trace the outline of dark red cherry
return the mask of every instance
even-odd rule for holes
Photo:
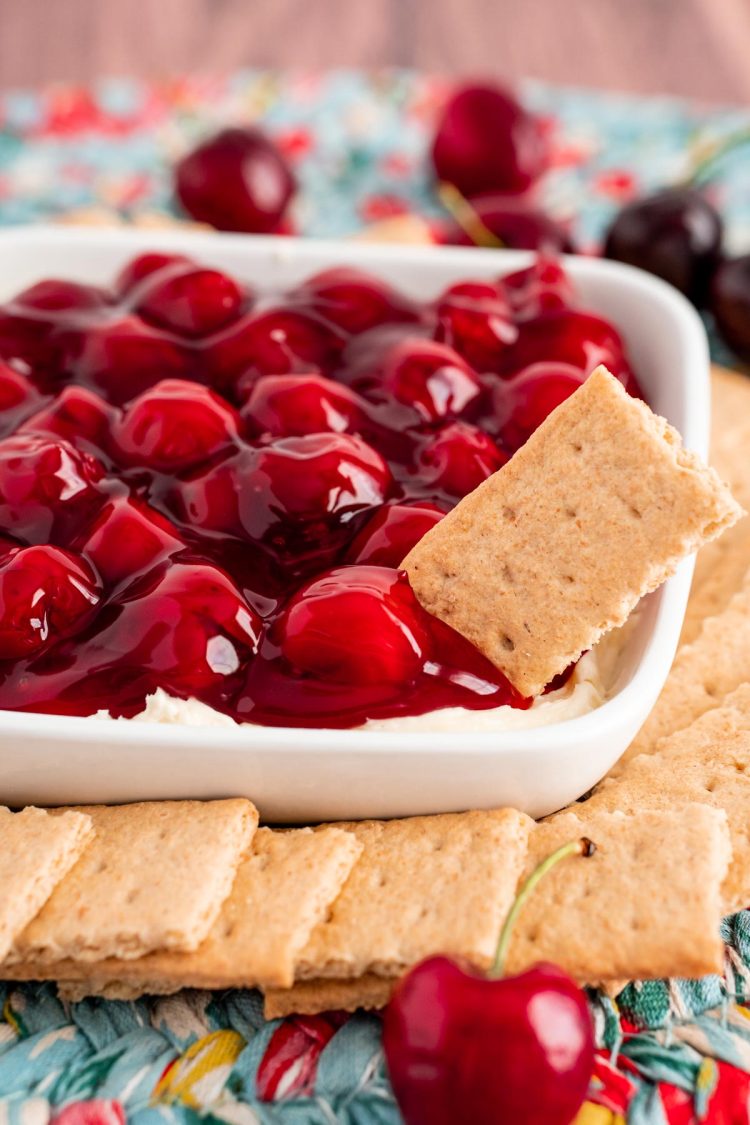
[[[317,314],[348,333],[357,334],[385,323],[411,322],[419,319],[419,311],[417,306],[382,280],[356,269],[348,267],[335,267],[319,273],[305,281],[293,294],[293,298],[302,302]]]
[[[241,414],[250,432],[257,435],[267,433],[276,436],[301,436],[307,434],[326,432],[343,432],[357,429],[363,418],[363,401],[350,389],[320,375],[270,375],[260,378],[251,389]]]
[[[96,577],[87,562],[67,551],[46,544],[13,550],[0,564],[0,660],[26,658],[45,649],[80,628],[91,619],[101,600],[101,592]]]
[[[569,976],[553,965],[540,964],[517,976],[491,980],[441,955],[424,960],[401,981],[383,1017],[383,1042],[390,1080],[406,1125],[456,1125],[459,1121],[479,1125],[571,1125],[586,1096],[594,1064],[594,1036],[586,996]]]
[[[429,639],[422,620],[423,615],[404,573],[382,567],[349,566],[332,570],[308,583],[291,599],[275,626],[282,654],[295,669],[320,679],[349,684],[406,684],[418,675],[429,651]]]
[[[556,312],[548,312],[525,322],[517,342],[506,351],[503,362],[503,373],[514,374],[535,363],[553,360],[571,365],[588,374],[602,362],[617,376],[626,376],[629,370],[621,337],[611,324],[595,314],[574,310],[562,309]]]
[[[36,380],[44,380],[57,373],[61,359],[60,349],[53,338],[54,333],[52,324],[29,311],[24,316],[13,303],[0,306],[0,356],[18,370]]]
[[[102,288],[60,279],[49,279],[41,281],[19,293],[13,300],[13,304],[22,310],[33,310],[43,314],[48,314],[49,319],[65,319],[65,314],[76,313],[83,313],[105,308],[111,303],[109,295]]]
[[[710,295],[710,305],[718,330],[725,341],[739,357],[746,361],[750,361],[750,254],[727,260],[720,265],[712,281]]]
[[[177,529],[162,515],[144,501],[132,496],[114,498],[100,510],[91,524],[74,541],[75,548],[92,562],[106,586],[113,587],[121,582],[134,580],[184,549],[185,545],[178,535]]]
[[[210,224],[220,230],[265,233],[276,230],[284,216],[296,186],[292,172],[277,147],[259,128],[228,128],[209,138],[182,159],[176,167],[175,175],[176,193],[183,207],[196,220]]]
[[[298,309],[279,307],[268,311],[244,316],[228,328],[206,342],[205,359],[219,388],[235,386],[241,395],[246,382],[249,387],[258,375],[304,373],[331,368],[341,351],[342,338],[319,318]]]
[[[575,301],[575,293],[571,283],[560,262],[556,258],[539,255],[529,267],[502,277],[502,283],[516,321],[520,323],[533,319],[545,313],[557,311],[571,307]]]
[[[236,411],[221,397],[206,387],[179,379],[167,379],[157,384],[130,402],[114,425],[112,436],[118,458],[126,463],[171,473],[196,466],[237,442],[240,420]]]
[[[188,258],[183,255],[155,252],[147,252],[136,257],[127,263],[117,276],[114,287],[115,292],[121,296],[129,295],[144,279],[162,271],[178,266],[192,267],[194,263]]]
[[[99,643],[105,642],[117,666],[130,665],[140,674],[145,670],[156,685],[181,695],[200,694],[220,687],[253,657],[257,649],[262,629],[261,620],[226,573],[211,564],[172,564],[144,595],[124,601],[120,615]]]
[[[382,505],[354,537],[347,552],[346,560],[351,563],[398,568],[408,553],[446,513],[434,503],[423,501]]]
[[[614,219],[605,236],[603,256],[641,268],[666,280],[696,303],[701,304],[706,297],[711,276],[719,260],[723,235],[723,226],[719,214],[700,191],[690,188],[669,188],[627,204]]]
[[[458,414],[473,402],[481,393],[481,385],[475,372],[461,355],[446,344],[410,337],[398,343],[388,351],[383,363],[381,389],[403,404],[413,407],[425,420],[434,421]]]
[[[474,197],[465,201],[483,230],[473,228],[471,220],[464,226],[455,221],[445,224],[439,231],[440,242],[461,245],[490,245],[498,242],[505,248],[512,249],[570,253],[574,251],[574,246],[567,230],[544,212],[513,196],[491,194]],[[493,237],[486,239],[486,233]]]
[[[489,282],[460,282],[451,286],[441,295],[436,305],[437,324],[435,331],[436,339],[450,345],[477,371],[498,370],[504,350],[518,337],[518,331],[513,323],[508,301],[500,286]]]
[[[456,497],[464,497],[505,464],[509,457],[483,430],[462,421],[456,421],[443,427],[424,444],[419,457],[419,468],[420,478],[433,487]]]
[[[512,451],[517,450],[556,407],[564,401],[585,382],[585,375],[580,368],[555,361],[548,361],[534,364],[495,387],[495,414],[497,421],[497,431],[504,447]]]
[[[144,319],[166,330],[189,337],[201,337],[217,331],[238,317],[243,305],[243,292],[239,285],[226,274],[218,270],[195,267],[188,264],[159,271],[138,288],[136,309]]]
[[[110,443],[110,434],[115,422],[116,410],[94,392],[82,387],[72,385],[65,388],[47,405],[26,419],[21,430],[53,435],[64,438],[78,449],[90,445],[98,450],[108,451]]]
[[[181,378],[190,372],[189,354],[175,341],[134,315],[124,315],[89,326],[86,331],[65,334],[65,365],[75,381],[90,387],[100,393],[112,404],[121,405],[129,401],[149,387],[166,378]]]
[[[439,121],[432,148],[432,159],[437,179],[452,184],[466,197],[490,193],[521,193],[526,191],[547,168],[549,156],[547,142],[539,119],[527,112],[509,90],[492,84],[466,86],[456,91],[445,106]]]
[[[103,475],[103,466],[94,457],[76,449],[64,439],[55,440],[40,434],[19,432],[0,441],[0,526],[11,529],[14,536],[31,543],[53,542],[60,536],[64,538],[71,525],[100,502],[100,495],[96,485]]]

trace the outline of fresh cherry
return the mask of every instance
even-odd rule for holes
[[[335,267],[316,274],[303,283],[292,295],[321,317],[348,333],[357,334],[386,323],[412,322],[419,319],[418,307],[386,283],[354,268],[344,267]]]
[[[529,267],[502,277],[502,283],[515,319],[519,324],[547,313],[569,308],[575,303],[575,293],[565,270],[556,258],[543,255],[539,255]]]
[[[501,246],[510,249],[571,253],[574,249],[569,233],[558,223],[542,211],[513,196],[493,195],[478,196],[465,200],[454,220],[439,229],[439,238],[442,243],[462,245]]]
[[[191,267],[195,264],[188,258],[183,255],[172,254],[160,252],[148,252],[137,256],[126,264],[117,276],[114,287],[115,292],[121,297],[127,297],[147,278],[166,270],[170,270],[176,266]]]
[[[103,466],[92,456],[80,451],[63,439],[54,440],[43,435],[19,432],[0,441],[0,526],[12,529],[14,535],[29,543],[48,543],[65,537],[80,518],[100,502],[100,493],[96,486],[103,475]]]
[[[84,384],[101,393],[113,405],[122,405],[164,378],[181,378],[188,374],[190,369],[188,353],[176,341],[134,315],[123,315],[91,325],[85,332],[71,332],[64,334],[65,354],[65,366],[76,382]]]
[[[242,309],[244,297],[241,287],[226,274],[218,270],[179,264],[151,275],[150,279],[138,287],[136,309],[144,319],[175,334],[190,337],[201,337],[217,331],[238,317]]]
[[[548,146],[539,119],[528,113],[508,89],[488,84],[462,87],[450,98],[441,115],[432,147],[432,160],[438,180],[452,184],[466,197],[490,193],[521,193],[526,191],[546,169],[548,164]]]
[[[284,437],[326,432],[344,432],[358,429],[363,417],[364,402],[350,389],[320,375],[270,375],[260,378],[252,387],[241,414],[250,432],[259,435],[264,433]]]
[[[517,342],[508,348],[503,359],[503,374],[511,375],[535,363],[553,360],[572,365],[587,374],[600,364],[605,364],[614,375],[624,379],[629,371],[621,337],[609,322],[594,314],[577,310],[562,309],[545,313],[526,321]]]
[[[237,442],[240,421],[236,411],[216,393],[205,387],[178,379],[167,379],[157,384],[129,403],[113,427],[112,436],[118,459],[128,464],[139,465],[169,473],[194,467]]]
[[[720,265],[713,278],[710,293],[710,305],[718,330],[729,347],[743,360],[750,362],[750,255],[743,256],[727,260]]]
[[[582,370],[569,364],[548,361],[533,364],[509,379],[499,384],[495,389],[496,416],[499,436],[504,447],[511,451],[517,450],[541,424],[551,412],[579,388],[586,379]]]
[[[428,655],[429,638],[421,619],[423,614],[404,573],[378,566],[349,566],[332,570],[308,583],[289,602],[276,625],[282,655],[297,670],[325,680],[349,684],[406,684],[417,675]]]
[[[220,230],[265,233],[278,229],[296,187],[292,172],[278,149],[259,128],[230,128],[210,137],[180,161],[175,172],[176,193],[183,207],[196,220],[210,224]]]
[[[484,430],[461,421],[456,421],[443,427],[424,444],[419,457],[419,476],[430,486],[455,497],[464,497],[507,462],[508,456]]]
[[[303,373],[320,370],[325,372],[332,367],[342,347],[342,339],[332,327],[318,317],[300,309],[280,307],[242,317],[228,328],[205,342],[205,358],[214,380],[220,388],[234,388],[240,397],[252,384],[259,375]]]
[[[96,515],[93,521],[74,541],[73,546],[92,562],[105,585],[110,588],[124,581],[133,582],[166,559],[173,557],[185,548],[184,542],[179,538],[177,530],[168,519],[145,502],[133,496],[122,496],[109,501]]]
[[[705,300],[710,278],[720,258],[723,230],[720,216],[700,191],[690,188],[669,188],[628,204],[617,215],[606,233],[604,244],[604,257],[627,263],[657,275],[673,285],[698,305]]]
[[[64,438],[78,449],[91,445],[96,450],[105,452],[109,449],[111,432],[117,415],[116,410],[97,394],[84,387],[71,385],[65,388],[47,405],[27,418],[20,429]]]
[[[435,421],[459,414],[479,397],[482,388],[475,372],[456,350],[445,344],[417,338],[405,338],[388,351],[384,359],[378,393],[383,393],[413,408],[427,421]]]
[[[0,563],[0,660],[26,658],[47,648],[60,639],[83,627],[91,618],[101,599],[101,592],[96,577],[87,562],[65,550],[47,545],[37,545],[11,551]]]
[[[440,297],[436,306],[437,325],[435,331],[435,338],[450,345],[477,371],[491,371],[499,369],[505,348],[517,339],[518,331],[513,323],[508,301],[499,285],[488,282],[461,282],[450,286]]]
[[[355,537],[349,547],[346,557],[347,562],[385,567],[399,567],[409,552],[424,536],[434,526],[444,517],[445,511],[432,502],[419,502],[387,504],[378,509]]]
[[[383,1043],[389,1075],[405,1125],[453,1125],[461,1120],[477,1125],[570,1125],[586,1097],[594,1065],[594,1034],[585,994],[566,973],[551,964],[539,964],[514,977],[502,977],[504,952],[513,922],[527,895],[544,872],[565,856],[593,854],[594,846],[585,838],[560,848],[539,866],[522,888],[501,932],[496,958],[487,976],[444,956],[434,956],[417,965],[401,980],[383,1016]]]

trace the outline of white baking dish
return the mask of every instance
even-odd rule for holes
[[[537,817],[568,804],[596,783],[622,753],[649,712],[670,668],[681,627],[692,573],[690,561],[658,593],[647,599],[623,657],[619,692],[596,711],[552,726],[516,732],[472,733],[469,713],[465,733],[277,729],[269,728],[191,728],[0,712],[0,802],[12,805],[131,801],[141,799],[247,795],[257,803],[265,820],[281,822],[391,816],[513,804]],[[132,255],[147,249],[178,250],[264,286],[288,285],[331,263],[355,264],[385,277],[416,297],[429,298],[453,280],[497,275],[524,266],[530,257],[518,252],[453,248],[419,248],[222,235],[203,232],[38,228],[15,228],[0,233],[0,301],[31,282],[55,275],[105,284]],[[611,319],[625,336],[638,375],[654,409],[679,428],[689,448],[707,455],[710,392],[707,342],[699,317],[677,292],[645,273],[612,262],[572,257],[565,263],[587,306]]]

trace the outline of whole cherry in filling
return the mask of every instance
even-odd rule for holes
[[[113,427],[113,442],[118,458],[125,464],[141,465],[168,473],[192,467],[205,461],[238,441],[238,433],[241,423],[236,411],[224,400],[208,388],[182,380],[164,380],[129,403]]]
[[[361,424],[364,414],[364,403],[355,392],[331,379],[315,374],[298,375],[268,375],[258,380],[252,387],[241,411],[242,417],[251,433],[259,435],[264,433],[285,437],[327,432],[344,432],[357,429]]]
[[[569,364],[553,361],[532,364],[495,388],[495,403],[498,431],[504,447],[513,451],[520,448],[551,412],[579,388],[585,380],[585,372]]]
[[[47,545],[15,549],[0,562],[0,660],[23,658],[42,651],[81,627],[92,617],[101,600],[101,591],[96,576],[86,560],[67,551]]]
[[[509,457],[486,432],[477,427],[461,421],[457,421],[444,426],[426,441],[420,453],[419,472],[420,478],[434,488],[457,497],[465,496],[504,465]]]
[[[92,456],[76,449],[69,442],[31,433],[18,433],[0,441],[0,525],[21,539],[34,543],[62,542],[92,508],[98,506],[101,494],[97,486],[104,473],[103,465]]]
[[[411,406],[426,420],[433,421],[460,413],[481,394],[481,386],[476,374],[464,359],[449,346],[427,340],[407,338],[394,346],[385,356],[379,391],[406,405]]]
[[[442,295],[436,305],[436,339],[449,344],[478,371],[497,370],[507,346],[518,338],[518,330],[513,321],[508,300],[498,284],[486,282],[461,282],[449,287]]]
[[[352,540],[346,556],[348,562],[389,567],[398,567],[412,548],[445,515],[445,511],[436,504],[425,502],[396,503],[385,505],[378,509]]]
[[[136,309],[144,319],[176,334],[199,338],[219,330],[238,316],[243,306],[243,293],[241,287],[231,278],[220,271],[178,263],[149,275],[146,281],[140,285],[136,294]]]
[[[416,677],[429,653],[429,637],[424,628],[420,609],[404,573],[383,567],[350,566],[332,570],[305,585],[292,599],[276,623],[278,641],[283,657],[295,670],[343,684],[405,684]]]
[[[294,296],[317,314],[348,333],[357,334],[383,324],[414,321],[419,319],[419,310],[415,303],[407,299],[386,283],[359,270],[345,267],[337,267],[321,272],[310,278],[297,289]]]

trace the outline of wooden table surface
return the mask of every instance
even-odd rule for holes
[[[320,67],[402,65],[455,74],[484,73],[512,78],[527,75],[552,81],[650,93],[673,93],[714,101],[750,102],[750,0],[0,0],[0,86],[5,88],[120,74],[154,76],[186,71],[223,71],[243,65]]]

